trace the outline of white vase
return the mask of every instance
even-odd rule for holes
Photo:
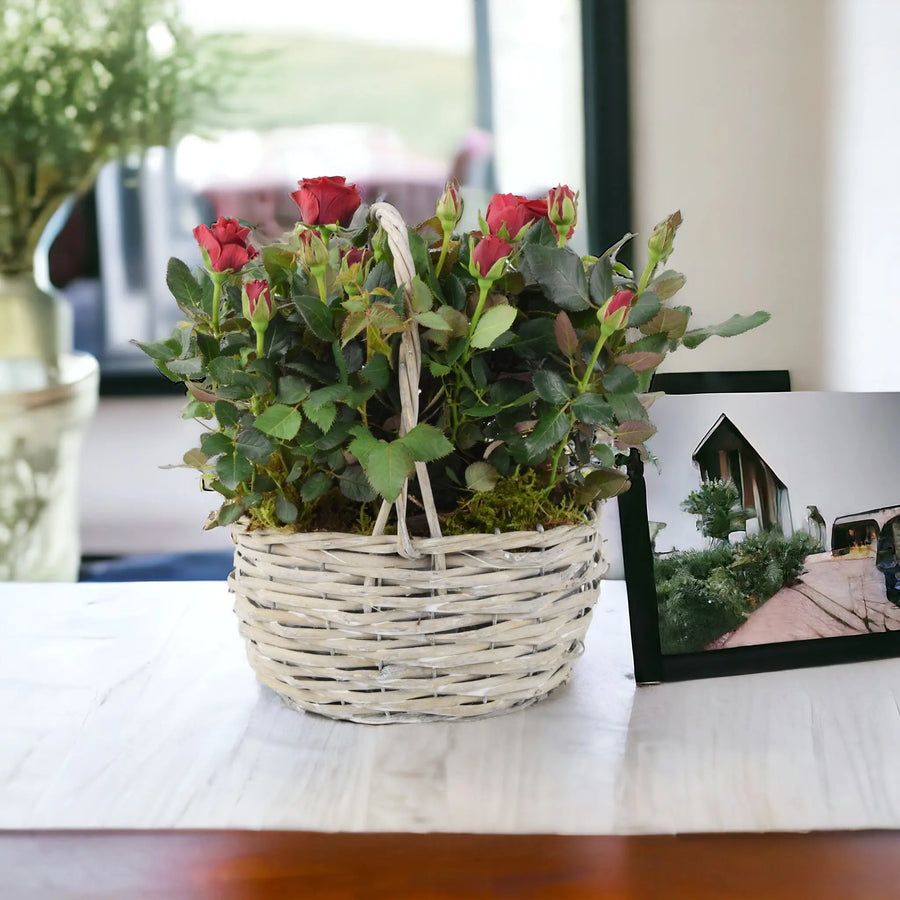
[[[84,432],[96,409],[99,383],[99,367],[95,357],[82,353],[60,354],[56,383],[39,390],[8,391],[0,393],[0,581],[77,581],[80,560],[77,481],[79,453]]]

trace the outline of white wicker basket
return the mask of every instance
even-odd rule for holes
[[[406,489],[396,501],[397,536],[383,534],[392,506],[385,503],[371,536],[330,533],[293,533],[232,526],[236,564],[229,581],[251,664],[258,678],[292,706],[334,718],[370,723],[470,718],[496,714],[534,703],[565,682],[582,647],[604,568],[596,519],[582,525],[491,535],[441,536],[425,464],[417,464],[417,478],[432,537],[411,538],[406,527]],[[417,331],[411,327],[402,337],[399,366],[404,431],[417,422],[420,355]],[[396,211],[385,203],[372,207],[389,237],[398,283],[409,285],[413,273],[406,228]]]

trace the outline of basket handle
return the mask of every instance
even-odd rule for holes
[[[407,320],[401,335],[398,366],[401,412],[400,435],[405,435],[417,424],[419,411],[419,386],[421,367],[421,351],[418,326],[412,317],[412,298],[415,267],[410,248],[407,226],[397,209],[386,202],[376,202],[371,206],[369,214],[384,230],[392,256],[395,279],[404,291]],[[398,552],[406,558],[419,558],[422,554],[413,547],[406,521],[408,486],[407,480],[394,504],[384,500],[373,529],[373,535],[383,534],[392,505],[397,508]],[[430,534],[434,539],[442,536],[426,464],[416,460],[415,469]]]

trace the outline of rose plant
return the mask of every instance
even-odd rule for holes
[[[457,234],[463,204],[455,184],[446,186],[432,219],[407,229],[415,273],[407,292],[398,287],[385,229],[369,216],[354,185],[334,176],[302,180],[294,194],[300,221],[280,242],[257,247],[249,226],[227,217],[195,229],[206,267],[192,272],[177,258],[169,263],[168,285],[186,318],[170,338],[141,346],[165,376],[186,383],[189,396],[184,415],[206,426],[198,447],[185,454],[184,464],[201,471],[205,485],[223,497],[208,527],[244,520],[251,528],[365,530],[382,500],[395,501],[408,480],[412,503],[422,505],[415,478],[417,464],[427,465],[441,521],[447,531],[532,527],[582,519],[594,503],[629,487],[623,463],[633,449],[647,457],[645,442],[652,436],[650,378],[667,354],[680,346],[695,347],[712,335],[733,336],[765,322],[769,314],[736,315],[719,325],[689,329],[691,309],[671,303],[686,279],[666,267],[682,216],[674,212],[651,231],[645,268],[637,275],[617,258],[630,234],[600,255],[581,257],[567,245],[577,223],[577,194],[564,184],[535,200],[508,193],[493,196],[475,233]],[[404,328],[417,330],[422,353],[418,424],[402,426],[398,348]]]

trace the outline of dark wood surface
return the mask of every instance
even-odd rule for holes
[[[570,898],[740,898],[802,898],[863,900],[900,897],[900,832],[881,831],[801,834],[731,834],[664,836],[599,836],[207,831],[0,831],[0,896],[6,900],[92,898],[232,900],[236,898],[418,898],[551,898],[555,900]]]

